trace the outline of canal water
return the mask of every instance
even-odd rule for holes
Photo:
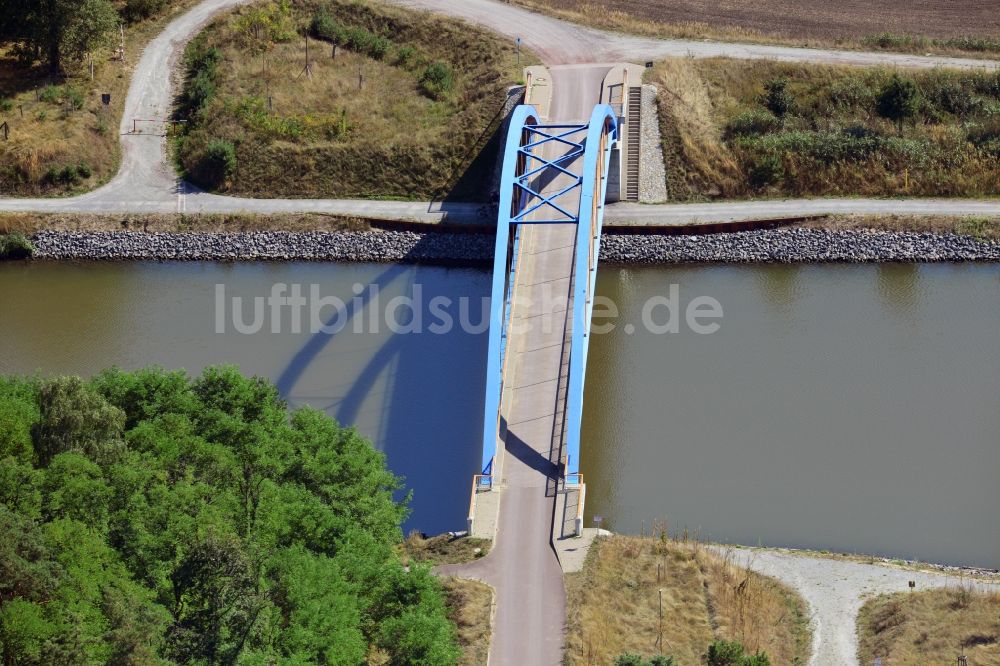
[[[678,334],[652,334],[639,324],[630,336],[621,325],[608,335],[594,336],[590,347],[581,460],[587,487],[587,526],[599,514],[608,529],[634,533],[665,521],[671,532],[683,531],[724,542],[851,551],[958,564],[1000,567],[1000,265],[850,265],[746,266],[603,270],[597,291],[617,301],[623,322],[640,322],[643,304],[677,284],[682,307],[697,295],[716,298],[724,312],[717,333],[696,334],[682,324]],[[654,323],[665,323],[666,309],[654,309]]]
[[[597,514],[611,530],[638,532],[656,523],[725,542],[854,551],[953,563],[1000,567],[1000,265],[804,266],[601,267],[597,292],[614,300],[620,312],[611,332],[591,338],[581,467],[588,486],[588,526]],[[481,324],[490,275],[481,270],[366,264],[276,263],[174,263],[78,264],[37,262],[0,264],[0,373],[89,373],[110,365],[133,368],[154,364],[196,372],[208,364],[229,363],[274,380],[292,405],[310,404],[357,428],[386,452],[390,465],[414,492],[409,527],[434,532],[464,528],[470,479],[478,464],[486,343]],[[267,301],[255,323],[253,299],[271,296],[274,285],[298,285],[307,302],[297,332],[291,307],[278,308],[274,329]],[[723,312],[717,333],[695,333],[684,321],[684,309],[698,296],[715,298]],[[644,307],[652,323],[666,329],[671,285],[677,285],[678,332],[652,331],[642,323]],[[312,332],[312,304],[323,298],[343,301],[340,311],[327,301],[317,320],[328,332]],[[416,296],[418,316],[395,296]],[[441,333],[443,311],[456,325]]]
[[[0,263],[0,290],[4,300],[0,316],[0,373],[91,374],[113,364],[130,370],[152,364],[196,373],[209,364],[237,364],[243,372],[271,378],[292,406],[311,404],[346,424],[354,424],[386,454],[390,466],[413,492],[412,515],[406,527],[434,533],[465,528],[471,477],[481,460],[481,417],[487,336],[463,332],[459,326],[447,334],[395,334],[380,314],[393,308],[392,326],[398,331],[415,322],[405,304],[392,305],[392,299],[419,291],[426,306],[435,297],[454,299],[457,322],[459,300],[467,300],[469,324],[479,324],[490,283],[490,274],[477,270],[371,264],[277,263],[150,263],[84,264],[36,262],[27,264]],[[313,289],[319,299],[340,299],[344,309],[332,302],[319,311],[319,323],[328,330],[313,334],[310,307],[303,308],[298,334],[294,331],[291,309],[282,307],[276,333],[271,328],[271,307],[264,301],[262,330],[254,332],[254,298],[269,298],[274,284],[299,285],[311,308]],[[234,297],[242,298],[239,320],[243,333],[233,324]],[[217,300],[223,302],[223,327],[218,326]],[[218,297],[216,285],[224,285],[223,299]],[[344,326],[336,333],[338,312]],[[425,318],[423,329],[437,322]]]

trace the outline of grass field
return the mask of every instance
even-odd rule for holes
[[[663,654],[673,656],[681,666],[703,663],[702,657],[711,641],[720,639],[740,641],[748,652],[765,651],[774,665],[806,664],[811,641],[804,603],[796,594],[778,582],[733,565],[727,558],[697,543],[647,537],[614,536],[594,542],[582,573],[567,575],[568,619],[566,663],[573,665],[611,664],[616,657],[626,652],[650,656],[658,653],[656,642],[659,636],[659,589],[663,600]]]
[[[863,195],[872,196],[993,196],[1000,193],[1000,73],[937,71],[899,74],[886,68],[863,69],[753,61],[671,59],[658,64],[647,78],[659,87],[660,121],[671,201],[778,196]],[[903,86],[912,85],[910,117],[893,120],[883,104],[886,91],[892,87],[896,75]]]
[[[493,591],[488,585],[475,581],[452,578],[444,578],[442,582],[446,595],[446,600],[449,610],[449,617],[456,624],[458,643],[463,653],[455,666],[487,666],[491,632]]]
[[[694,0],[514,0],[523,6],[596,27],[652,36],[784,44],[798,46],[858,48],[985,57],[1000,54],[1000,15],[995,6],[973,0],[891,0],[875,3],[858,0],[843,0],[835,4],[818,0],[775,0],[767,3],[751,0],[730,0],[724,3]]]
[[[489,141],[498,126],[506,88],[517,78],[513,45],[489,32],[458,21],[369,2],[294,0],[284,5],[266,2],[239,9],[213,22],[190,46],[187,53],[188,76],[178,112],[191,121],[179,144],[179,160],[189,178],[203,186],[220,191],[254,196],[483,199],[489,197],[496,146]],[[310,74],[306,73],[306,33],[311,31]],[[340,43],[334,58],[333,43]]]
[[[927,664],[955,664],[964,653],[970,666],[995,666],[1000,664],[1000,593],[989,594],[973,591],[967,587],[884,595],[865,603],[858,618],[859,658],[862,664],[869,664],[880,657],[887,666],[923,666]]]
[[[90,189],[107,180],[117,171],[120,157],[118,130],[132,71],[146,43],[159,33],[168,22],[194,4],[198,0],[168,0],[162,13],[125,27],[126,62],[112,60],[112,48],[104,49],[94,55],[94,79],[90,79],[89,62],[80,63],[64,76],[53,77],[44,63],[29,68],[20,64],[12,55],[10,45],[0,45],[0,123],[6,121],[10,127],[9,140],[0,142],[0,195],[10,196],[53,195],[74,193]],[[111,103],[106,109],[101,102],[101,93],[111,93]]]

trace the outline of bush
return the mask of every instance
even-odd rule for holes
[[[876,94],[871,85],[859,76],[850,76],[836,81],[829,87],[829,97],[831,102],[835,107],[844,108],[862,108],[869,107],[875,102]]]
[[[81,178],[86,179],[91,177],[92,171],[88,163],[82,162],[76,167],[78,173]]]
[[[67,104],[74,109],[78,110],[82,108],[84,104],[84,98],[81,92],[75,88],[69,87],[65,88],[64,98]]]
[[[346,43],[346,30],[343,25],[336,21],[330,13],[328,9],[324,6],[319,8],[314,15],[310,27],[310,32],[314,37],[328,41],[334,44],[342,45]]]
[[[784,168],[782,160],[778,155],[772,154],[764,154],[756,158],[751,164],[748,175],[748,180],[751,186],[757,189],[761,189],[780,181],[784,176]]]
[[[786,115],[794,110],[795,104],[795,99],[787,89],[788,81],[786,77],[778,77],[765,83],[765,93],[762,99],[762,104],[778,118],[782,118]]]
[[[4,112],[8,112],[12,110],[14,105],[13,100],[5,98],[0,99],[0,111]]]
[[[126,0],[125,5],[120,10],[123,19],[129,23],[134,23],[157,14],[165,7],[165,0]]]
[[[715,640],[709,646],[705,658],[708,666],[770,666],[770,660],[764,652],[758,652],[752,655],[746,655],[742,644],[736,641]]]
[[[452,88],[454,83],[454,79],[452,71],[448,65],[440,61],[436,61],[427,66],[420,79],[420,86],[424,93],[434,99],[442,99]]]
[[[178,112],[179,116],[189,118],[206,107],[216,94],[216,85],[215,81],[219,64],[223,58],[222,53],[217,47],[205,48],[197,42],[185,53],[187,77],[180,101]]]
[[[771,112],[755,109],[740,114],[729,121],[725,129],[726,138],[761,135],[777,130],[780,126],[780,121]]]
[[[50,85],[45,87],[39,94],[40,101],[51,103],[57,103],[61,98],[61,90],[59,86]]]
[[[412,46],[402,46],[397,50],[396,57],[396,64],[401,67],[407,68],[412,64],[416,57],[417,52]]]
[[[34,247],[30,240],[21,233],[14,232],[6,235],[0,235],[0,260],[7,259],[23,259],[30,258],[34,252]]]
[[[237,158],[234,144],[230,141],[223,139],[212,139],[207,145],[204,153],[198,164],[196,179],[213,187],[221,187],[234,172],[237,164]]]
[[[903,121],[915,117],[920,107],[920,97],[919,90],[913,80],[894,74],[882,90],[877,101],[877,111],[880,116],[895,121],[901,128]]]

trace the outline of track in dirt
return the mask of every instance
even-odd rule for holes
[[[974,36],[995,38],[1000,32],[1000,10],[996,3],[976,0],[884,0],[878,3],[867,0],[839,0],[833,3],[822,0],[722,0],[602,0],[600,5],[609,10],[622,12],[637,19],[663,23],[703,23],[718,28],[726,27],[749,30],[767,35],[796,38],[847,39],[873,35],[884,32],[942,38]],[[593,3],[588,0],[532,0],[536,3],[564,10],[580,10]]]

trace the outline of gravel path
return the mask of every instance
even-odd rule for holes
[[[813,623],[813,651],[810,666],[858,666],[857,650],[856,621],[858,612],[866,600],[877,594],[908,591],[908,581],[915,581],[917,590],[965,584],[979,589],[1000,591],[1000,583],[986,583],[939,573],[909,571],[898,568],[804,555],[778,550],[734,549],[733,554],[736,563],[777,579],[796,589],[809,605]]]

